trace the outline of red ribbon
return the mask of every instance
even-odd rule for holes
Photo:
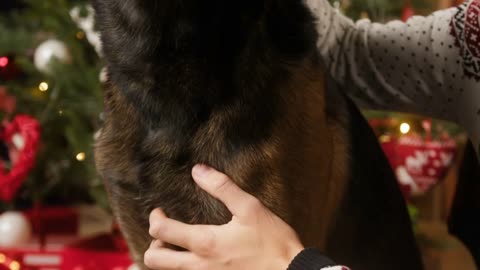
[[[40,140],[40,125],[37,120],[27,115],[18,115],[13,119],[11,123],[7,124],[2,134],[0,134],[0,139],[2,139],[8,144],[13,144],[13,139],[16,134],[20,135],[24,141],[24,145],[22,149],[19,149],[18,156],[13,162],[13,165],[10,171],[0,165],[0,200],[8,202],[12,201],[18,191],[30,172],[34,167]]]

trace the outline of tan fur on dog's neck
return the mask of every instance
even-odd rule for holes
[[[324,248],[326,243],[330,226],[335,222],[335,212],[339,207],[344,191],[346,179],[348,144],[345,129],[339,125],[347,120],[340,110],[336,111],[338,115],[327,115],[324,94],[325,84],[323,76],[314,68],[308,69],[309,65],[306,60],[304,72],[296,71],[291,85],[283,86],[287,88],[293,88],[304,89],[295,96],[285,96],[291,109],[286,117],[275,123],[274,136],[256,150],[252,151],[245,149],[237,154],[230,162],[226,164],[224,170],[234,181],[244,189],[254,194],[268,207],[294,227],[305,245]],[[197,154],[207,160],[215,160],[216,157],[209,156],[212,152],[204,150],[206,145],[215,145],[221,149],[219,142],[209,141],[219,137],[217,133],[222,131],[222,121],[229,119],[222,115],[223,120],[215,119],[202,131],[197,134]],[[256,175],[253,171],[259,169],[267,172],[268,179],[255,179]],[[260,191],[255,183],[261,181],[269,183]],[[343,102],[342,98],[328,102]],[[343,104],[339,103],[337,108],[343,108]],[[305,121],[297,121],[301,117]],[[282,199],[287,201],[278,201]]]
[[[344,120],[342,115],[327,115],[325,100],[325,82],[317,67],[308,60],[303,64],[303,68],[295,70],[289,84],[283,85],[279,92],[284,93],[285,109],[282,118],[277,118],[272,132],[273,136],[266,139],[264,143],[240,149],[232,156],[225,156],[224,125],[230,119],[229,115],[239,108],[232,108],[232,112],[220,111],[212,115],[209,121],[200,128],[192,140],[193,154],[196,161],[220,168],[242,188],[259,198],[266,206],[293,226],[305,245],[325,248],[329,228],[335,221],[335,215],[342,197],[346,179],[347,151],[346,134],[341,125]],[[99,171],[108,173],[108,175],[122,177],[121,182],[105,181],[112,200],[112,207],[118,219],[136,261],[141,264],[143,257],[142,253],[148,246],[149,240],[147,228],[137,226],[148,221],[148,209],[137,198],[140,194],[128,194],[129,190],[117,185],[138,185],[138,172],[132,161],[136,155],[132,146],[138,143],[139,131],[135,125],[140,122],[138,113],[115,87],[109,86],[105,94],[106,106],[111,112],[96,148],[97,164]],[[195,223],[197,214],[208,213],[213,214],[219,203],[209,199],[207,194],[194,187],[193,182],[186,181],[184,185],[191,185],[193,190],[197,190],[189,200],[199,200],[195,209],[190,209],[193,220],[183,220]],[[143,142],[155,147],[156,151],[167,154],[175,152],[175,146],[167,144],[167,138],[156,138],[157,142]],[[186,175],[192,168],[184,168]],[[194,201],[185,201],[186,205],[191,205]],[[338,104],[338,108],[343,108],[343,104]],[[302,89],[297,92],[291,89]],[[132,213],[129,209],[137,211]]]

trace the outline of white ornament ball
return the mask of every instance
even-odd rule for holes
[[[27,243],[31,239],[32,233],[32,229],[30,223],[26,217],[22,213],[18,212],[6,212],[0,216],[0,247],[12,247],[21,245]]]
[[[34,64],[36,68],[42,72],[49,73],[50,71],[50,65],[53,58],[55,58],[62,62],[66,62],[70,60],[70,55],[68,50],[65,44],[58,40],[53,39],[42,42],[37,48],[34,54]]]
[[[127,270],[140,270],[140,266],[139,268],[136,264],[132,264]]]

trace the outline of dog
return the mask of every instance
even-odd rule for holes
[[[306,4],[299,0],[246,0],[236,1],[214,0],[95,0],[94,6],[102,40],[109,78],[104,90],[105,120],[103,131],[96,143],[95,152],[97,168],[104,181],[114,213],[129,245],[133,260],[144,270],[143,255],[150,243],[148,217],[151,210],[160,206],[169,217],[191,224],[226,224],[232,216],[223,205],[197,187],[191,178],[191,168],[198,163],[207,164],[229,175],[241,188],[257,197],[260,201],[294,228],[304,245],[317,247],[335,260],[357,269],[423,269],[404,202],[392,172],[372,132],[358,111],[326,74],[323,64],[316,50],[317,35],[314,17]]]

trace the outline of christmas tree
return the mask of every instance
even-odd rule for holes
[[[101,124],[102,100],[99,75],[102,67],[98,54],[98,38],[93,31],[93,17],[86,1],[48,0],[34,0],[16,1],[9,0],[0,2],[0,86],[5,93],[0,96],[0,104],[13,100],[16,106],[10,106],[11,110],[1,110],[4,127],[18,115],[27,114],[38,120],[41,128],[41,138],[35,165],[12,202],[0,202],[0,210],[13,207],[20,208],[29,206],[36,201],[45,204],[69,204],[90,201],[94,198],[104,199],[101,185],[94,168],[93,151],[94,134]],[[7,155],[2,163],[5,169],[5,174],[9,173],[8,165],[11,158]],[[3,142],[4,147],[9,148],[8,144]]]
[[[396,19],[400,19],[402,12],[406,6],[410,6],[415,10],[417,14],[421,14],[426,15],[436,8],[434,1],[424,0],[405,0],[401,1],[381,0],[330,0],[333,6],[337,7],[343,13],[354,20],[357,20],[363,18],[368,18],[376,22],[384,22]]]

